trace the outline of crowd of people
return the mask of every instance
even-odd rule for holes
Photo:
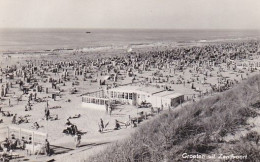
[[[218,69],[217,72],[220,77],[218,81],[219,85],[211,84],[212,91],[224,91],[239,81],[221,77],[221,72],[224,64],[227,70],[237,71],[237,65],[233,62],[245,59],[250,59],[254,56],[259,57],[259,41],[248,41],[246,42],[208,44],[203,46],[183,47],[178,47],[170,49],[160,50],[155,50],[139,53],[133,52],[123,55],[107,56],[92,58],[86,56],[82,56],[78,59],[62,58],[58,60],[38,59],[31,59],[25,60],[25,63],[21,63],[0,68],[0,73],[1,91],[0,95],[1,99],[8,98],[11,89],[17,84],[21,93],[21,97],[17,97],[17,102],[20,102],[22,98],[28,98],[24,111],[33,111],[35,103],[42,102],[48,103],[45,108],[43,118],[46,120],[52,120],[52,113],[48,101],[50,98],[42,98],[40,94],[52,94],[53,101],[58,102],[64,92],[61,87],[67,85],[69,81],[72,82],[72,88],[69,93],[74,94],[79,92],[75,86],[79,84],[77,80],[81,79],[85,81],[90,79],[92,84],[98,84],[99,87],[107,89],[117,86],[125,77],[131,77],[131,83],[137,80],[141,81],[140,84],[157,85],[162,85],[167,89],[171,89],[171,86],[180,84],[182,85],[191,84],[190,89],[197,90],[195,82],[205,83],[210,76],[211,78],[213,69]],[[0,110],[3,116],[8,117],[12,117],[12,124],[31,123],[33,127],[38,131],[41,127],[37,121],[29,120],[30,116],[19,116],[15,113],[2,110],[3,104],[0,104]],[[63,133],[69,134],[75,137],[76,148],[80,146],[81,136],[76,124],[72,124],[70,119],[79,118],[81,114],[77,114],[67,119],[66,127],[63,131]],[[260,60],[254,64],[246,67],[248,72],[260,67]],[[2,143],[4,147],[13,148],[17,143],[11,142],[8,140]],[[102,118],[99,120],[99,132],[103,132],[106,127]],[[112,115],[112,107],[106,103],[106,113]],[[121,127],[119,120],[115,120],[115,130],[119,130]],[[142,74],[153,70],[152,75],[143,77]],[[15,104],[9,98],[7,106],[10,107]],[[184,77],[188,71],[193,76],[189,78]],[[58,120],[58,114],[54,114],[54,120]],[[50,150],[48,140],[47,142],[46,150]],[[2,118],[0,123],[6,122]],[[49,75],[51,72],[55,77]],[[166,74],[165,70],[170,70]],[[200,73],[204,77],[199,77]],[[246,77],[241,74],[241,78]],[[178,73],[178,76],[172,76]],[[93,81],[99,80],[98,83]],[[48,87],[43,85],[48,84]]]
[[[9,151],[17,150],[17,149],[21,150],[25,150],[26,149],[26,145],[32,145],[32,136],[29,136],[27,140],[22,136],[20,140],[18,137],[17,139],[13,133],[10,138],[5,138],[5,140],[1,142],[1,148],[7,153]],[[51,151],[49,142],[46,138],[45,140],[44,143],[44,153],[49,156],[51,155]]]

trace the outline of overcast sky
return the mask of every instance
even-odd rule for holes
[[[260,29],[260,0],[0,0],[0,28],[85,28],[152,28],[183,29]]]

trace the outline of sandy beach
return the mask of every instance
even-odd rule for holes
[[[225,53],[232,52],[232,48],[241,49],[253,50],[260,45],[253,42],[246,42],[250,47],[244,45],[239,42],[224,43],[213,45],[202,44],[183,47],[174,47],[158,49],[146,48],[135,49],[139,52],[123,53],[119,50],[98,51],[100,52],[92,51],[85,52],[79,51],[64,51],[53,54],[22,54],[0,55],[1,69],[1,84],[2,90],[8,86],[8,90],[1,97],[1,102],[0,106],[3,113],[1,127],[1,141],[3,141],[7,135],[6,127],[11,126],[48,134],[48,140],[53,151],[52,156],[38,155],[27,156],[25,151],[21,150],[13,150],[19,153],[22,159],[29,159],[35,161],[45,161],[53,159],[60,161],[65,161],[72,158],[76,161],[87,158],[106,148],[109,145],[126,138],[137,129],[130,126],[124,126],[119,130],[114,130],[115,124],[115,120],[125,123],[129,122],[129,117],[138,117],[138,113],[143,112],[148,114],[148,121],[158,114],[151,114],[150,108],[138,108],[132,105],[116,104],[111,115],[104,110],[99,110],[94,108],[86,108],[82,106],[82,96],[87,93],[106,89],[112,86],[117,86],[122,87],[127,84],[165,88],[166,86],[174,91],[184,95],[185,102],[176,107],[171,107],[171,109],[180,109],[182,105],[198,101],[202,98],[216,94],[230,88],[244,79],[248,77],[259,73],[260,65],[259,51],[250,52],[250,58],[238,58],[231,60],[231,55],[221,56],[217,57],[224,60],[221,62],[216,59],[215,61],[207,60],[208,56],[205,54],[201,57],[183,55],[179,58],[169,57],[175,52],[170,49],[178,49],[175,51],[194,51],[202,49],[206,49],[213,50],[217,49],[221,50],[226,49]],[[81,142],[79,148],[75,148],[74,136],[63,133],[66,128],[67,118],[82,134]],[[105,85],[100,85],[100,80],[105,76],[109,76],[115,72],[121,75],[116,81],[112,79],[108,79]],[[103,120],[106,126],[102,132],[98,132],[100,119]],[[186,57],[197,58],[198,62],[189,63],[183,59]],[[46,107],[50,113],[50,119],[46,121],[45,114]],[[23,87],[27,87],[26,92],[22,91],[19,83],[23,81]],[[119,64],[128,59],[134,62],[127,64]],[[31,110],[25,111],[26,105],[30,105]],[[133,76],[127,75],[130,69],[132,69]],[[144,65],[142,64],[145,59],[151,61]],[[40,127],[35,129],[34,125],[36,121]],[[13,116],[17,114],[16,121],[13,123]],[[5,116],[6,112],[13,114],[9,116]],[[30,135],[21,135],[27,139]],[[21,123],[17,123],[20,116]],[[29,121],[24,123],[25,117]],[[37,86],[43,89],[38,91]],[[14,133],[18,139],[17,132]],[[161,111],[168,111],[167,108]],[[159,59],[155,63],[154,59]],[[143,124],[146,120],[138,124]]]

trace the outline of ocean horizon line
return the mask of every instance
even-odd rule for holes
[[[260,29],[252,28],[245,29],[245,28],[207,28],[98,28],[94,28],[70,27],[72,28],[66,27],[28,27],[0,27],[0,30],[38,30],[58,30],[56,29],[65,30],[141,30],[139,31],[148,30],[154,30],[163,31],[161,30],[168,31],[260,31]]]

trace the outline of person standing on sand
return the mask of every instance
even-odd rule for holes
[[[12,119],[12,124],[16,124],[16,120],[17,114],[15,114]]]
[[[20,97],[17,97],[17,106],[19,103]]]
[[[26,142],[23,136],[22,139],[20,141],[20,147],[23,151],[25,148],[25,146]]]
[[[105,103],[106,110],[106,114],[108,114],[108,105],[109,104]]]
[[[162,103],[161,108],[161,110],[162,112],[164,107]]]
[[[112,108],[113,107],[109,106],[109,113],[111,117],[112,112]]]
[[[72,130],[72,133],[73,135],[78,134],[78,130],[76,125],[72,124],[71,126]]]
[[[52,155],[50,153],[50,145],[48,140],[46,138],[45,143],[45,152],[47,156],[48,156]]]
[[[103,132],[104,126],[104,124],[102,118],[100,118],[100,131]]]
[[[35,93],[34,96],[34,102],[37,98],[37,93]]]
[[[118,121],[119,120],[115,120],[115,126],[114,130],[119,130],[121,127]]]
[[[81,135],[79,134],[75,134],[74,138],[75,142],[75,147],[78,148],[81,142]]]
[[[48,120],[50,115],[50,112],[48,108],[45,109],[45,114],[46,120]]]
[[[41,127],[39,125],[36,121],[34,124],[34,128],[37,130]]]

